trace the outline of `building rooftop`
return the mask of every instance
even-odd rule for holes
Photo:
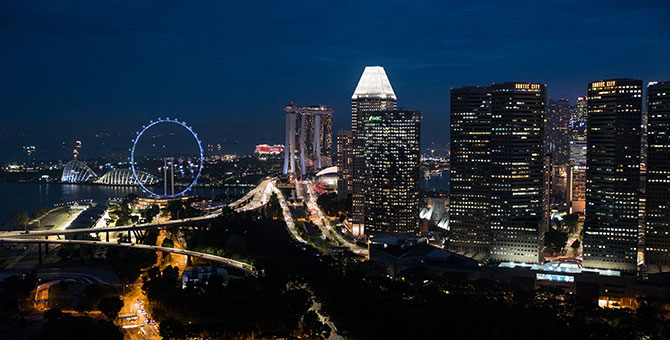
[[[351,99],[368,98],[377,98],[397,100],[397,99],[389,80],[383,67],[379,66],[366,66]]]
[[[337,166],[332,166],[319,171],[316,175],[316,177],[332,174],[337,174]]]
[[[417,265],[424,263],[425,260],[436,261],[445,264],[459,266],[466,268],[474,268],[478,266],[477,262],[466,257],[441,248],[437,247],[421,242],[414,243],[408,242],[403,242],[401,238],[401,242],[396,244],[390,243],[372,243],[369,245],[370,249],[371,258],[375,260],[380,260],[380,253],[396,260],[418,260]]]

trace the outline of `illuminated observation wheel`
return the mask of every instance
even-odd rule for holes
[[[142,131],[139,131],[133,141],[130,160],[133,176],[136,182],[140,185],[143,190],[152,196],[158,198],[172,198],[185,195],[196,183],[201,174],[204,164],[204,157],[202,145],[197,135],[185,122],[181,122],[176,119],[164,118],[166,119],[159,118],[155,121],[150,121],[149,125],[143,127]],[[139,179],[136,168],[135,155],[135,150],[138,142],[143,134],[149,129],[158,124],[175,124],[184,128],[192,135],[196,142],[198,147],[200,164],[199,164],[196,176],[190,184],[182,191],[175,193],[161,195],[153,191],[146,186]]]

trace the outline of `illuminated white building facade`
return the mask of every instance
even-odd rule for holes
[[[85,163],[77,159],[73,159],[64,165],[61,178],[61,182],[66,183],[76,183],[87,182],[93,179],[97,176]]]
[[[136,171],[137,179],[135,178],[131,169],[115,169],[108,172],[96,180],[95,182],[99,184],[112,185],[120,185],[124,186],[131,185],[137,185],[138,178],[143,185],[154,185],[159,182],[158,178],[144,171],[138,170]]]
[[[283,175],[292,174],[306,175],[308,170],[315,171],[332,165],[332,118],[333,110],[323,105],[304,107],[300,107],[292,102],[283,109],[286,113],[286,124],[284,158]]]

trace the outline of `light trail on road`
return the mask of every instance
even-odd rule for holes
[[[7,243],[38,244],[42,243],[51,244],[74,244],[89,245],[112,246],[160,251],[170,253],[185,255],[203,259],[230,266],[240,269],[253,276],[259,275],[252,265],[239,261],[214,255],[188,250],[163,247],[151,245],[147,245],[127,243],[120,243],[89,240],[54,240],[32,239],[0,238],[0,244]]]

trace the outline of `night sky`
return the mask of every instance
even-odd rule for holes
[[[283,143],[284,123],[283,106],[292,100],[301,104],[324,104],[335,108],[334,129],[350,127],[350,97],[365,65],[384,65],[401,107],[424,111],[422,145],[448,142],[449,88],[509,81],[546,82],[551,98],[584,96],[588,81],[617,77],[641,78],[645,82],[670,79],[670,1],[560,1],[560,5],[543,1],[380,1],[376,2],[342,1],[37,1],[9,0],[0,2],[0,137],[5,149],[0,156],[3,160],[19,158],[21,144],[37,144],[42,159],[62,156],[49,148],[101,132],[111,133],[124,146],[135,131],[152,118],[169,116],[187,120],[201,135],[204,143],[239,141],[230,151],[249,152],[256,143]]]

